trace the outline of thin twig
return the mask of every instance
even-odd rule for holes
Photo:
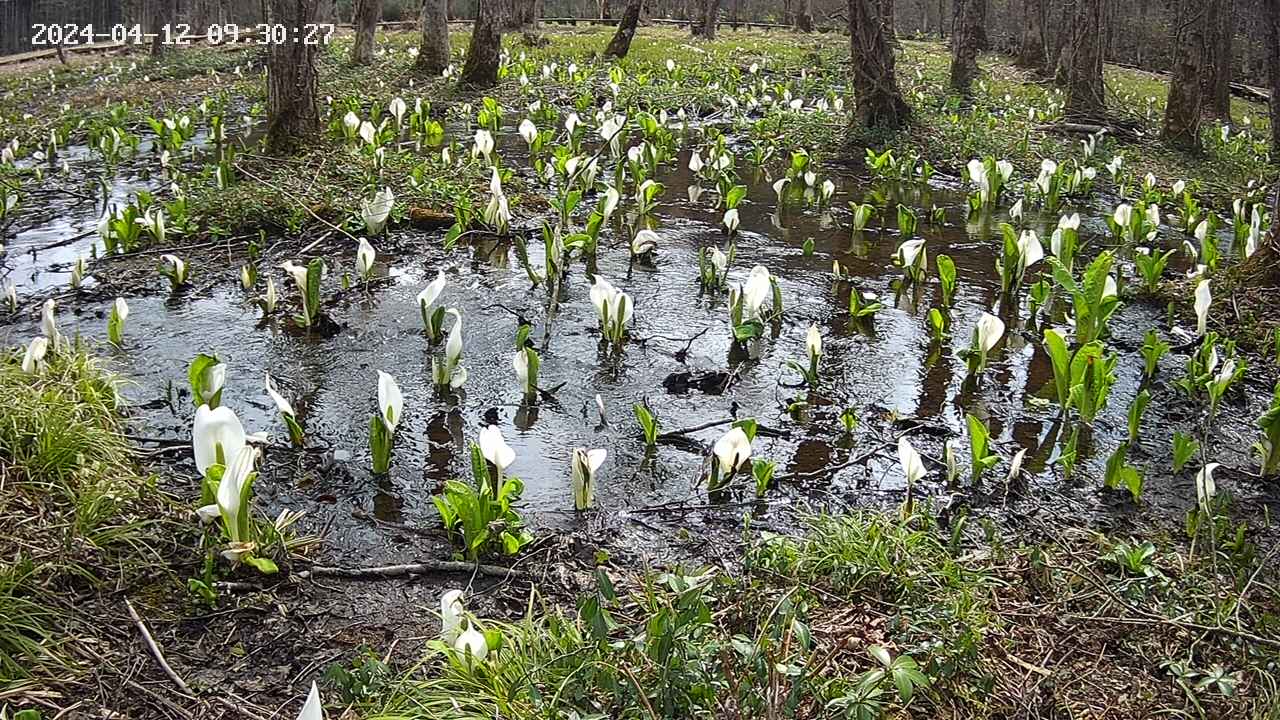
[[[172,682],[187,696],[194,700],[195,694],[187,684],[172,668],[168,663],[149,630],[129,600],[125,598],[124,603],[132,619],[139,630],[147,647],[162,669]]]

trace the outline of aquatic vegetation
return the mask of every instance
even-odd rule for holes
[[[32,339],[28,344],[24,352],[21,364],[22,371],[27,374],[38,374],[41,370],[50,345],[49,340],[45,337],[41,336]]]
[[[113,303],[108,318],[108,338],[110,342],[118,347],[123,347],[125,323],[129,314],[129,307],[124,298],[118,296]]]
[[[1264,477],[1280,474],[1280,381],[1275,388],[1271,403],[1267,410],[1256,419],[1256,425],[1263,431],[1263,437],[1252,447],[1259,455],[1261,465],[1260,474]]]
[[[445,345],[443,359],[432,356],[432,376],[437,387],[441,388],[458,389],[464,385],[468,376],[466,368],[461,365],[461,360],[463,351],[462,328],[462,318],[460,312],[452,307],[445,311],[445,315],[453,316],[454,321]]]
[[[1000,318],[989,313],[984,313],[975,326],[973,333],[970,347],[961,353],[967,364],[970,376],[979,376],[985,368],[988,355],[1001,340],[1005,332],[1005,324]]]
[[[392,376],[379,369],[377,388],[378,413],[370,420],[370,446],[372,455],[373,473],[384,474],[390,469],[391,453],[394,441],[394,433],[402,418],[404,406],[404,398],[397,384]]]
[[[1076,342],[1086,344],[1105,338],[1108,333],[1108,321],[1120,305],[1115,280],[1110,273],[1114,258],[1109,251],[1103,251],[1087,267],[1081,280],[1077,282],[1069,269],[1055,258],[1050,258],[1055,282],[1070,294],[1074,313],[1071,319],[1076,329]]]
[[[189,270],[187,264],[174,254],[163,254],[161,258],[161,263],[158,268],[159,272],[169,280],[171,290],[176,292],[189,282]]]
[[[999,456],[990,451],[990,435],[985,423],[970,413],[966,417],[966,425],[970,442],[971,474],[971,482],[976,485],[984,474],[999,462]]]
[[[302,312],[294,316],[295,323],[304,328],[312,328],[321,318],[321,305],[320,296],[321,282],[325,273],[325,265],[322,258],[313,258],[304,266],[295,265],[292,261],[287,261],[281,266],[292,278],[299,292]],[[274,307],[274,302],[269,303]]]
[[[904,504],[905,512],[909,512],[910,499],[912,495],[912,489],[924,476],[926,472],[921,456],[911,444],[905,435],[899,437],[897,448],[899,461],[907,487],[906,500]]]
[[[1202,337],[1206,334],[1208,314],[1212,303],[1212,295],[1208,279],[1198,281],[1195,287],[1194,294],[1194,309],[1197,321],[1197,335]]]
[[[808,363],[805,365],[793,360],[788,360],[788,365],[801,374],[806,384],[812,387],[817,387],[819,383],[818,366],[823,353],[821,334],[816,325],[810,325],[806,335],[805,347]]]
[[[426,286],[418,295],[416,299],[420,312],[424,329],[429,341],[434,344],[439,342],[443,334],[443,322],[445,311],[444,306],[436,306],[435,303],[446,286],[446,278],[443,270],[438,270],[436,278],[430,282]]]
[[[538,388],[538,378],[541,362],[540,357],[536,351],[531,347],[524,346],[523,343],[518,343],[518,348],[513,356],[512,365],[522,394],[527,398],[535,398]]]
[[[373,268],[377,253],[374,247],[368,242],[367,238],[361,238],[358,246],[356,268],[361,281],[367,284],[372,276]]]
[[[1175,431],[1172,438],[1172,472],[1176,473],[1181,472],[1185,465],[1200,451],[1200,443],[1191,436],[1180,431]]]
[[[292,445],[296,447],[303,447],[305,435],[299,422],[295,411],[292,405],[279,391],[269,372],[264,372],[264,387],[269,396],[273,401],[286,426]]]
[[[942,307],[948,309],[952,307],[957,287],[956,265],[950,256],[940,253],[935,260],[940,283]]]
[[[534,538],[523,528],[523,520],[514,508],[523,491],[523,483],[515,476],[502,477],[501,471],[491,479],[487,457],[480,444],[472,443],[470,452],[471,482],[456,479],[447,481],[441,494],[433,496],[432,500],[450,537],[461,542],[463,554],[473,560],[495,552],[513,555]],[[481,432],[481,441],[486,443],[497,462],[494,467],[505,468],[514,458],[514,453],[507,455],[493,442],[502,442],[496,427],[490,426]]]
[[[1146,247],[1139,247],[1135,249],[1134,262],[1143,283],[1143,289],[1150,294],[1154,294],[1158,292],[1161,279],[1170,258],[1175,254],[1176,250],[1168,250],[1162,253]]]
[[[699,249],[698,254],[700,284],[704,290],[711,291],[723,289],[727,281],[727,272],[734,250],[732,243],[728,255],[717,247]]]
[[[1138,502],[1141,498],[1144,487],[1144,479],[1140,471],[1127,463],[1127,455],[1131,442],[1125,441],[1108,457],[1104,477],[1104,487],[1111,489],[1117,489],[1128,490],[1133,501]]]
[[[571,476],[575,509],[579,511],[585,510],[594,504],[594,489],[596,474],[606,458],[608,452],[604,449],[595,449],[589,450],[576,447],[572,452],[571,465]]]
[[[1170,345],[1159,338],[1154,330],[1148,330],[1140,351],[1144,361],[1143,377],[1148,379],[1154,377],[1157,370],[1159,361],[1170,351]]]
[[[709,490],[716,490],[727,484],[737,472],[750,460],[752,452],[751,444],[755,434],[756,426],[753,420],[735,423],[731,429],[719,438],[713,446],[711,467],[707,485]]]
[[[602,333],[606,340],[616,345],[622,344],[627,332],[627,327],[631,320],[634,309],[633,301],[629,295],[619,290],[601,275],[595,275],[590,292],[590,299],[597,312]]]
[[[192,392],[193,400],[197,407],[206,406],[212,409],[218,408],[225,383],[227,368],[215,355],[201,353],[191,362],[188,372],[188,379]]]
[[[1000,226],[1003,237],[1003,256],[997,263],[997,270],[1001,277],[1002,291],[1006,297],[1014,298],[1018,295],[1026,270],[1040,261],[1044,256],[1043,248],[1036,233],[1030,229],[1018,233],[1013,226],[1006,223]]]
[[[976,193],[970,196],[969,202],[972,210],[977,211],[995,206],[1000,200],[1005,187],[1013,175],[1014,166],[1006,160],[997,160],[993,157],[989,156],[982,159],[973,159],[968,162],[966,169],[968,181],[976,187]]]
[[[1106,407],[1111,388],[1116,379],[1114,370],[1119,358],[1116,354],[1106,355],[1102,342],[1094,341],[1080,346],[1073,352],[1069,352],[1065,338],[1058,330],[1050,328],[1044,332],[1044,347],[1050,358],[1054,374],[1055,397],[1064,416],[1074,407],[1086,424],[1092,424],[1099,412]]]
[[[659,425],[657,417],[649,407],[644,403],[635,403],[633,406],[633,412],[642,431],[646,448],[651,449],[655,448],[657,444]]]
[[[1055,257],[1070,273],[1073,269],[1078,243],[1078,232],[1081,220],[1079,213],[1061,217],[1050,238],[1050,251]]]

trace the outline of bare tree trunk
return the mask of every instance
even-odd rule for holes
[[[692,21],[692,36],[701,37],[708,40],[713,40],[715,36],[718,17],[721,0],[699,0],[697,17]]]
[[[1023,67],[1043,72],[1048,68],[1048,58],[1045,35],[1046,13],[1046,0],[1024,0],[1022,5],[1023,9],[1023,27],[1017,59],[1017,64]]]
[[[801,32],[808,33],[813,32],[813,4],[812,0],[801,0],[800,9],[796,16],[796,29]]]
[[[450,57],[450,49],[447,8],[447,0],[424,0],[420,19],[421,27],[421,40],[418,57],[415,63],[414,72],[420,76],[427,77],[439,76],[449,65]]]
[[[170,47],[164,42],[179,30],[173,26],[176,24],[177,6],[177,0],[158,0],[155,5],[152,23],[152,32],[156,34],[152,39],[150,53],[152,57],[158,57],[164,54]],[[59,59],[65,62],[62,48],[59,44]],[[171,33],[166,33],[163,29],[167,25],[171,27]]]
[[[976,0],[977,4],[976,11],[978,20],[974,26],[974,41],[979,51],[984,51],[990,49],[990,41],[987,34],[986,22],[987,14],[987,6],[988,0]]]
[[[310,136],[317,132],[320,126],[317,99],[317,75],[315,63],[318,46],[307,43],[281,43],[269,45],[267,51],[268,89],[266,142],[269,152],[282,153],[294,151]],[[287,27],[303,27],[307,24],[316,22],[317,0],[269,0],[270,22],[283,24]]]
[[[628,54],[640,17],[643,0],[628,0],[614,36],[605,51],[605,57],[624,58]]]
[[[883,25],[886,38],[889,43],[894,46],[899,45],[896,34],[896,5],[895,0],[878,0],[878,12],[880,20]]]
[[[1237,0],[1216,0],[1208,22],[1211,26],[1208,31],[1207,54],[1202,79],[1205,96],[1204,111],[1213,117],[1229,122],[1231,118],[1230,91],[1233,63],[1233,39],[1236,29]]]
[[[1186,149],[1196,149],[1200,147],[1199,131],[1204,101],[1201,74],[1204,70],[1208,47],[1208,31],[1205,26],[1211,21],[1211,7],[1217,3],[1201,0],[1180,0],[1175,21],[1175,58],[1172,70],[1162,129],[1162,140],[1171,145]]]
[[[1096,117],[1105,111],[1105,87],[1103,77],[1102,26],[1103,0],[1076,0],[1069,48],[1066,52],[1067,95],[1065,113],[1072,117]]]
[[[983,20],[982,5],[983,0],[954,0],[951,46],[950,85],[952,89],[967,96],[979,72],[977,61],[979,50],[977,31]]]
[[[1270,87],[1270,122],[1272,135],[1271,162],[1280,166],[1280,0],[1264,0],[1263,16],[1267,27],[1266,36],[1268,49],[1266,55],[1267,71]],[[1280,238],[1280,211],[1272,214],[1272,236],[1273,242]],[[1280,242],[1276,242],[1276,247],[1280,250]]]
[[[500,3],[496,0],[477,0],[477,14],[465,63],[459,79],[461,84],[477,87],[490,87],[497,84],[502,33],[501,28],[502,20]]]
[[[855,94],[855,123],[862,128],[897,129],[909,120],[910,111],[897,85],[895,74],[895,58],[879,16],[879,10],[875,0],[847,0],[848,18],[851,40],[853,74],[852,83]]]
[[[353,13],[353,23],[355,27],[355,40],[352,46],[350,63],[360,65],[372,64],[376,30],[382,13],[382,0],[357,0]]]

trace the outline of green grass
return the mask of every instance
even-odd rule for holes
[[[158,513],[153,484],[134,469],[130,445],[120,432],[117,381],[82,348],[51,355],[46,367],[36,377],[22,372],[18,356],[7,354],[0,362],[0,447],[0,587],[0,685],[39,672],[42,667],[61,664],[59,645],[66,640],[68,624],[75,610],[70,599],[84,590],[110,581],[120,567],[143,560]]]

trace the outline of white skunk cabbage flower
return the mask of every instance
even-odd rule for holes
[[[588,449],[576,448],[572,451],[571,472],[575,506],[575,510],[585,510],[593,505],[594,495],[595,474],[606,458],[608,452],[604,449]]]
[[[395,195],[389,187],[385,187],[369,200],[364,202],[361,209],[361,217],[365,225],[367,233],[372,236],[376,236],[382,232],[386,225],[395,202]]]
[[[402,125],[404,116],[407,111],[407,105],[403,99],[399,97],[394,97],[389,104],[389,111],[395,119],[398,128]]]
[[[194,459],[198,470],[203,476],[210,466],[217,464],[225,465],[235,459],[246,444],[246,435],[239,419],[231,409],[223,406],[211,410],[207,405],[201,405],[197,410],[194,418],[192,438]]]
[[[488,651],[487,642],[483,634],[476,630],[473,626],[469,626],[466,631],[462,632],[455,641],[454,648],[456,652],[464,657],[469,657],[475,661],[482,661],[486,658]]]
[[[41,336],[35,338],[29,343],[23,356],[21,367],[23,372],[29,374],[33,374],[37,373],[47,353],[49,342],[47,338]]]
[[[926,471],[921,457],[904,435],[898,440],[898,452],[900,463],[909,486],[913,485],[923,478]]]
[[[476,130],[471,154],[473,158],[484,157],[487,163],[490,159],[494,149],[494,139],[492,134],[486,129],[481,128]]]
[[[727,475],[737,470],[749,461],[751,454],[751,444],[745,432],[739,427],[733,427],[714,444],[713,450],[721,475]]]
[[[41,319],[42,334],[47,338],[52,349],[56,352],[60,346],[61,342],[61,335],[57,325],[56,314],[56,301],[50,297],[42,304]]]
[[[659,237],[654,231],[647,229],[641,229],[633,239],[631,245],[631,250],[632,254],[638,256],[647,254],[653,252],[658,248],[659,242]]]
[[[1202,468],[1197,474],[1195,480],[1197,499],[1198,504],[1203,508],[1207,508],[1216,493],[1216,485],[1213,476],[1214,471],[1220,466],[1218,463],[1209,463]]]
[[[1194,309],[1197,319],[1197,336],[1202,336],[1206,333],[1208,313],[1212,302],[1212,296],[1210,288],[1209,280],[1201,280],[1197,285],[1195,289]]]
[[[989,313],[984,313],[977,323],[976,330],[978,345],[982,353],[989,353],[1001,339],[1005,332],[1005,323],[998,317]]]
[[[528,145],[532,146],[538,138],[539,132],[537,127],[530,119],[526,118],[519,124],[518,132]]]
[[[440,605],[441,609],[441,637],[444,642],[451,644],[455,642],[460,632],[461,625],[466,611],[462,599],[464,594],[463,590],[456,589],[445,592],[441,597]]]
[[[361,238],[358,247],[356,261],[357,272],[362,279],[367,281],[371,276],[375,259],[377,254],[375,249],[369,242],[367,238]]]
[[[743,302],[750,318],[761,319],[761,308],[772,292],[772,277],[768,269],[761,265],[756,265],[750,272],[742,291]]]
[[[296,720],[324,720],[324,714],[323,707],[317,685],[313,682],[308,697],[300,713]]]
[[[379,370],[377,390],[378,402],[378,409],[383,423],[389,433],[394,433],[402,418],[404,403],[404,399],[401,391],[393,377],[384,371]]]
[[[480,431],[478,438],[478,443],[483,457],[497,468],[500,474],[515,461],[515,452],[505,441],[499,427],[495,425],[490,425]]]
[[[821,356],[823,344],[821,334],[816,324],[811,324],[807,332],[806,341],[806,352],[811,361],[815,360]]]

